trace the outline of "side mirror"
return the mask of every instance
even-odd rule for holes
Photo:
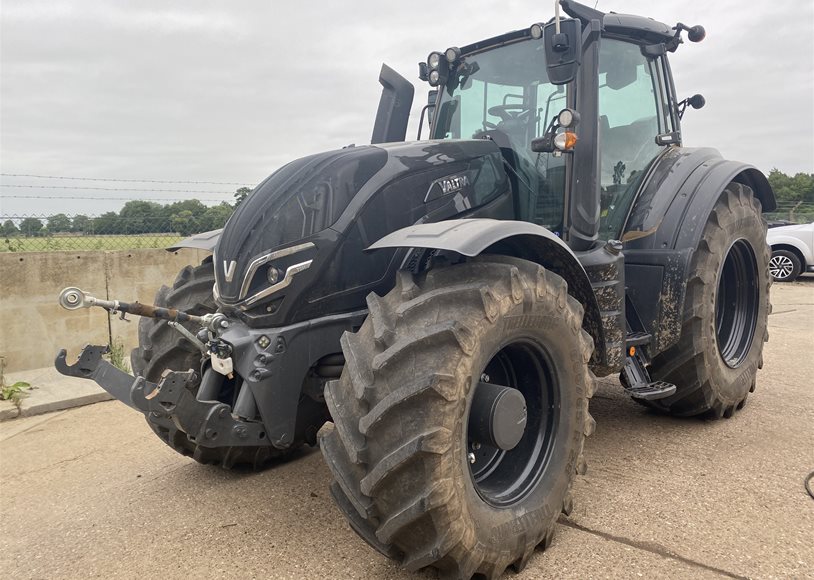
[[[692,42],[700,42],[705,39],[706,33],[704,27],[700,25],[692,26],[688,31],[688,39]]]
[[[677,103],[677,107],[679,118],[681,120],[688,106],[694,109],[700,109],[704,107],[706,102],[704,97],[700,94],[696,94],[691,97],[685,99]]]
[[[575,19],[559,20],[559,32],[557,22],[551,22],[544,27],[544,42],[547,72],[550,82],[556,85],[567,84],[574,79],[581,61],[582,30],[579,21]]]
[[[700,109],[704,107],[706,102],[704,97],[700,94],[696,94],[688,99],[688,104],[694,109]]]

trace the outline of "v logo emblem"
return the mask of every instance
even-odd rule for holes
[[[232,282],[236,269],[236,262],[235,260],[228,262],[224,259],[223,266],[224,274],[226,282]]]

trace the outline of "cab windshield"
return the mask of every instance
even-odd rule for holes
[[[534,138],[542,136],[551,120],[566,104],[566,87],[551,84],[547,77],[543,42],[527,39],[463,57],[455,69],[450,74],[442,93],[433,126],[433,137],[437,139],[455,139],[490,138],[496,142],[510,167],[507,171],[515,185],[519,218],[546,227],[559,235],[562,229],[565,182],[565,158],[531,151],[530,144]]]

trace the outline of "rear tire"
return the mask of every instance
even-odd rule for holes
[[[149,381],[157,383],[166,370],[185,371],[193,368],[200,375],[202,358],[199,350],[188,340],[161,319],[141,317],[138,328],[139,346],[131,352],[131,365],[135,374],[145,377]],[[201,464],[216,464],[226,468],[237,466],[249,466],[257,470],[272,460],[294,450],[281,451],[269,446],[211,448],[197,445],[168,418],[155,416],[151,413],[146,415],[148,425],[161,440],[180,454],[191,457]],[[214,273],[212,258],[207,258],[198,267],[187,266],[180,271],[172,287],[162,286],[156,294],[154,305],[166,308],[173,308],[197,315],[202,315],[216,311],[216,306],[213,295]],[[186,327],[194,333],[198,330],[194,324],[186,323]]]
[[[661,380],[677,385],[676,393],[672,397],[646,402],[647,406],[678,416],[705,415],[712,418],[730,417],[745,404],[748,394],[755,390],[757,370],[762,367],[763,344],[768,339],[767,318],[770,311],[769,294],[771,279],[768,272],[769,250],[766,240],[766,221],[762,218],[760,204],[750,187],[737,183],[730,183],[721,195],[705,225],[701,241],[692,258],[684,306],[682,333],[679,342],[654,358],[650,371],[654,380]]]
[[[324,394],[336,428],[322,436],[321,449],[335,479],[330,490],[354,530],[374,548],[413,571],[430,565],[450,577],[470,579],[475,573],[496,579],[510,564],[522,570],[537,546],[549,546],[559,513],[572,511],[571,485],[576,473],[584,473],[583,442],[596,426],[587,409],[595,381],[587,366],[594,344],[582,328],[583,307],[568,295],[565,280],[531,262],[492,256],[463,264],[438,268],[416,277],[403,271],[395,288],[383,298],[368,295],[369,316],[358,332],[341,337],[346,364],[340,379],[327,384]],[[521,441],[510,452],[472,443],[469,415],[476,386],[480,380],[517,388],[525,397],[529,419]]]

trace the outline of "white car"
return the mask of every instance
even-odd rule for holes
[[[814,272],[814,222],[807,224],[784,226],[768,229],[767,240],[772,252],[769,267],[770,273],[776,282],[786,282],[794,280],[803,272]]]

